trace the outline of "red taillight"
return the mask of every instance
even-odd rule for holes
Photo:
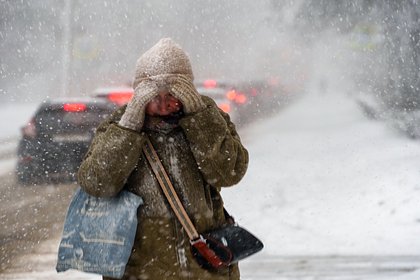
[[[236,103],[242,104],[246,103],[247,99],[247,97],[242,93],[235,90],[231,90],[226,93],[226,97],[230,100],[235,102]]]
[[[231,109],[230,105],[227,103],[222,103],[218,105],[219,108],[226,113],[229,113]]]
[[[21,163],[28,163],[32,161],[33,160],[32,156],[22,156],[24,157],[20,157],[19,160]]]
[[[126,104],[130,101],[133,96],[134,93],[132,92],[112,92],[114,93],[109,93],[107,97],[109,101],[113,102],[114,103],[119,106],[122,106]]]
[[[232,101],[235,100],[237,93],[235,90],[231,90],[227,92],[226,95],[227,98]]]
[[[239,104],[243,104],[246,103],[247,99],[247,98],[244,94],[240,93],[238,94],[237,94],[235,98],[235,102]]]
[[[213,88],[217,87],[217,81],[215,80],[205,80],[203,84],[204,87],[207,88]]]
[[[86,104],[80,103],[67,103],[63,105],[63,109],[68,112],[81,112],[86,110],[87,108]]]
[[[34,138],[36,137],[36,133],[35,118],[33,118],[21,129],[23,137],[28,138]]]

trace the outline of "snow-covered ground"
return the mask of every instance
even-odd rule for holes
[[[10,104],[6,106],[2,106],[0,110],[0,116],[2,120],[0,124],[0,175],[2,175],[11,172],[16,164],[16,158],[9,158],[10,153],[15,151],[17,144],[17,140],[20,135],[20,129],[28,122],[38,106],[38,104],[32,103],[26,104]]]
[[[388,127],[384,123],[367,120],[353,101],[344,96],[332,93],[328,95],[307,95],[274,118],[255,124],[242,133],[251,154],[250,166],[247,175],[238,187],[224,192],[225,202],[229,210],[239,218],[239,222],[253,229],[266,243],[265,254],[351,254],[390,255],[420,254],[420,168],[420,142],[410,140]]]
[[[274,255],[420,255],[420,168],[420,142],[408,139],[383,123],[367,120],[355,103],[348,97],[333,92],[326,95],[311,94],[306,96],[271,119],[256,123],[241,133],[250,151],[250,165],[247,175],[237,188],[225,190],[223,194],[227,208],[237,217],[238,221],[262,238],[266,246],[263,254]],[[420,272],[405,276],[401,279],[420,279]]]
[[[400,256],[420,255],[420,168],[420,142],[409,140],[383,123],[367,120],[353,101],[344,95],[332,92],[326,95],[309,94],[298,100],[275,117],[257,122],[241,131],[241,135],[250,153],[250,165],[247,175],[239,185],[223,191],[226,207],[236,218],[239,223],[252,231],[264,241],[266,249],[254,258],[260,261],[273,256],[296,255],[328,256],[333,255],[389,255]],[[51,252],[48,259],[36,255],[24,256],[21,261],[25,263],[43,260],[50,263],[50,270],[27,274],[5,275],[6,279],[97,279],[100,278],[75,272],[65,273],[57,277],[54,270],[54,252],[59,241],[51,240],[43,249]],[[396,276],[385,276],[368,280],[420,280],[420,270]],[[296,279],[278,277],[271,275],[264,279]],[[247,277],[244,273],[243,279],[261,279]],[[246,273],[248,260],[243,266]],[[299,279],[324,279],[307,277]],[[341,278],[346,279],[368,279],[364,278]]]

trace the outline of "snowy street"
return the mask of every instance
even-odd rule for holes
[[[250,280],[265,279],[298,279],[313,280],[317,279],[374,280],[420,280],[420,215],[418,204],[420,197],[420,173],[418,167],[420,156],[420,143],[409,139],[383,123],[366,119],[352,100],[344,95],[319,96],[315,94],[308,94],[295,102],[274,117],[256,122],[241,131],[241,135],[250,152],[250,166],[246,176],[239,186],[223,191],[226,206],[241,224],[259,236],[266,245],[263,252],[241,263],[242,279]],[[16,187],[11,172],[2,177],[0,204],[2,208],[2,245],[21,227],[33,227],[34,231],[23,231],[19,238],[11,243],[23,255],[13,261],[2,259],[2,279],[100,279],[96,276],[71,271],[58,275],[54,270],[57,247],[66,206],[70,198],[74,185]],[[18,222],[20,215],[27,218],[23,225]],[[39,218],[47,217],[48,224],[35,217],[40,213]],[[46,215],[47,211],[54,211],[54,215]],[[40,234],[33,234],[37,228]]]
[[[252,258],[240,264],[242,279],[247,280],[260,280],[264,279],[275,280],[391,280],[412,280],[419,279],[419,273],[414,271],[420,268],[420,257],[404,256],[332,256],[328,257],[318,256],[281,256],[273,257],[264,256]],[[102,279],[97,276],[73,271],[69,271],[63,274],[58,274],[54,271],[55,255],[43,245],[37,254],[29,255],[17,263],[15,268],[2,275],[3,279],[7,280],[42,279],[50,279],[54,280],[63,279],[94,280]],[[31,259],[30,266],[31,272],[24,272],[17,266],[29,266],[22,260],[26,260]]]
[[[0,274],[0,280],[101,280],[101,276],[76,271],[56,272],[57,255],[68,206],[78,186],[76,179],[81,162],[80,183],[91,192],[112,196],[122,187],[141,196],[145,203],[138,213],[141,218],[131,256],[134,278],[202,278],[203,272],[194,265],[181,227],[168,219],[168,200],[163,197],[152,165],[140,156],[145,132],[157,147],[158,154],[198,233],[188,235],[191,239],[222,222],[222,206],[242,226],[262,240],[265,249],[239,263],[241,280],[420,280],[420,0],[295,1],[251,0],[211,1],[207,0],[153,1],[0,0],[2,23],[0,27]],[[119,245],[126,241],[111,242],[111,233],[101,232],[97,235],[79,234],[84,242]],[[97,145],[87,153],[98,127],[108,115],[110,128],[95,139]],[[90,253],[69,241],[61,247],[76,248],[76,257],[84,259]],[[234,127],[218,112],[217,107],[229,115]],[[97,227],[81,227],[90,231]]]
[[[242,265],[242,270],[243,279],[256,280],[265,279],[276,280],[274,279],[287,280],[298,279],[313,280],[317,279],[328,280],[354,280],[373,279],[377,280],[386,279],[396,279],[419,268],[420,257],[404,256],[285,256],[281,257],[265,257],[248,261]],[[420,275],[416,273],[412,277]]]

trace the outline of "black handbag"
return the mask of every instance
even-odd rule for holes
[[[190,239],[192,253],[200,266],[209,270],[217,270],[224,269],[237,262],[262,250],[264,245],[260,240],[248,231],[236,224],[231,216],[225,211],[225,215],[229,223],[217,229],[201,234],[198,233],[196,229],[185,210],[174,188],[149,139],[147,139],[143,151],[171,207]]]
[[[251,233],[242,227],[235,224],[231,225],[227,225],[220,228],[201,235],[200,242],[205,242],[205,247],[201,250],[212,250],[219,260],[207,257],[208,253],[202,253],[197,247],[193,240],[192,245],[192,252],[199,265],[208,270],[215,270],[227,267],[238,262],[243,259],[252,255],[262,250],[263,248],[263,243]]]

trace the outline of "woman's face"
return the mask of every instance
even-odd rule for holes
[[[182,106],[182,104],[178,99],[173,96],[167,91],[162,91],[146,105],[146,114],[152,116],[167,116],[171,114],[175,113],[181,110]]]

